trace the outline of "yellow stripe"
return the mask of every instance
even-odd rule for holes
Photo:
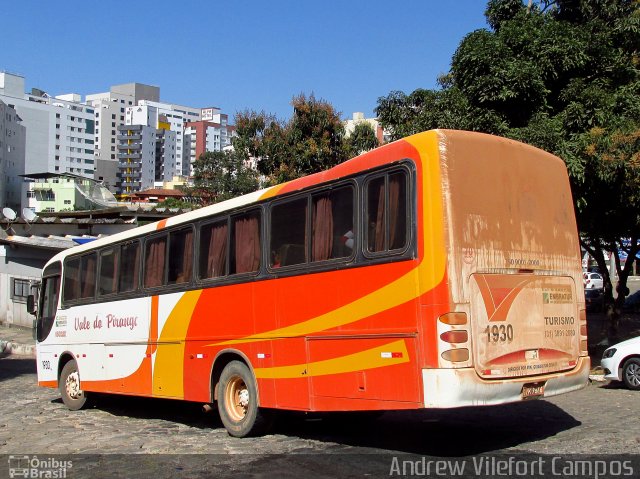
[[[255,377],[261,379],[285,379],[320,376],[359,371],[406,363],[410,360],[404,339],[375,348],[336,358],[305,364],[268,368],[254,368]],[[402,357],[383,358],[380,354],[384,352],[400,352]]]
[[[286,182],[286,183],[279,184],[270,188],[264,193],[260,196],[259,200],[262,200],[270,198],[275,196],[290,182]]]
[[[393,282],[353,302],[309,320],[286,327],[260,333],[243,338],[222,342],[216,345],[231,345],[254,341],[304,335],[346,325],[397,306],[414,299],[431,290],[441,282],[444,276],[446,252],[444,241],[442,190],[440,169],[439,136],[434,131],[411,136],[405,140],[414,146],[420,154],[423,172],[423,216],[421,224],[424,236],[423,251],[423,259],[419,266]]]
[[[159,345],[155,357],[153,379],[154,394],[178,398],[184,398],[183,378],[184,368],[184,352],[186,335],[189,326],[189,322],[200,295],[201,291],[185,292],[170,314],[162,330],[159,340]],[[176,344],[163,344],[161,343],[174,341],[178,338],[183,340]]]

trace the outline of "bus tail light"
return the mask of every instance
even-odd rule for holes
[[[441,334],[440,337],[442,340],[448,343],[455,343],[453,344],[463,343],[467,342],[468,338],[468,334],[466,330],[450,330],[452,331],[447,331]]]
[[[586,310],[582,308],[579,312],[579,322],[580,328],[579,326],[580,338],[580,355],[584,356],[588,355],[587,329],[586,314]]]
[[[469,344],[469,323],[467,313],[458,311],[446,313],[438,317],[439,348],[441,360],[440,366],[449,368],[453,367],[457,368],[469,366],[470,355]]]
[[[467,314],[463,312],[451,312],[443,315],[438,318],[443,323],[449,325],[467,325]]]
[[[466,348],[461,348],[457,349],[453,349],[444,351],[440,356],[447,361],[454,362],[465,362],[469,360],[469,350]]]

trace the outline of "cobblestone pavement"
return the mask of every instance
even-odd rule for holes
[[[355,461],[358,454],[414,454],[427,456],[454,457],[501,452],[523,454],[606,454],[614,457],[621,453],[640,454],[640,418],[637,413],[640,395],[614,384],[594,383],[581,391],[553,398],[495,407],[440,411],[388,412],[376,420],[367,420],[357,415],[327,415],[284,414],[272,434],[261,438],[236,439],[229,437],[214,413],[205,414],[197,404],[166,400],[105,396],[99,398],[94,408],[76,412],[68,411],[59,398],[57,390],[37,387],[34,359],[10,357],[0,360],[0,454],[130,454],[134,453],[219,455],[214,463],[219,467],[235,463],[239,453],[255,464],[278,460],[291,453],[343,453]],[[336,460],[336,468],[348,467],[348,459]],[[292,477],[297,470],[288,463],[285,467]],[[308,459],[305,469],[313,468],[313,461]],[[183,477],[201,477],[195,473]],[[0,464],[0,476],[5,465]]]

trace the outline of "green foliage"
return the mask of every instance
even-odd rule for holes
[[[199,200],[202,206],[218,202],[255,191],[259,188],[259,184],[256,172],[247,164],[242,156],[234,152],[206,152],[200,155],[194,164],[193,186],[188,193]]]
[[[157,207],[161,208],[174,209],[176,208],[181,209],[194,209],[200,206],[199,205],[191,202],[186,201],[182,199],[172,198],[170,197],[159,203],[158,202]]]
[[[349,137],[345,139],[346,156],[350,157],[354,157],[379,146],[379,142],[374,129],[368,122],[362,121],[356,124],[353,131]]]
[[[344,143],[344,127],[338,114],[328,102],[316,99],[312,93],[308,98],[302,94],[293,98],[292,103],[294,112],[292,118],[286,123],[279,120],[272,115],[247,111],[237,114],[235,119],[237,136],[233,140],[234,149],[246,159],[253,158],[257,159],[257,168],[269,184],[276,184],[329,168],[347,159]]]
[[[391,130],[395,138],[430,128],[453,128],[480,131],[514,138],[534,145],[556,154],[565,160],[569,169],[583,245],[593,251],[602,247],[613,248],[629,238],[637,243],[640,236],[638,165],[638,147],[637,134],[640,129],[640,2],[636,0],[542,0],[527,2],[520,0],[490,0],[485,13],[490,29],[475,30],[464,38],[452,58],[451,71],[441,77],[439,90],[417,90],[409,94],[395,91],[379,99],[376,111],[384,127]],[[611,291],[611,285],[604,269],[605,281]],[[621,280],[627,280],[621,269]]]

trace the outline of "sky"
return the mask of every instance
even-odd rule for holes
[[[27,91],[36,86],[52,95],[76,93],[84,95],[108,91],[111,85],[134,82],[160,86],[160,101],[195,107],[217,106],[230,116],[247,109],[272,113],[284,120],[292,116],[291,98],[302,93],[326,100],[346,119],[358,110],[372,118],[378,98],[398,89],[407,93],[419,88],[435,88],[438,75],[449,70],[451,57],[466,34],[487,26],[484,16],[486,0],[390,0],[242,1],[195,0],[167,1],[63,0],[59,1],[21,0],[3,5],[1,18],[2,44],[0,51],[0,70],[24,75]]]

